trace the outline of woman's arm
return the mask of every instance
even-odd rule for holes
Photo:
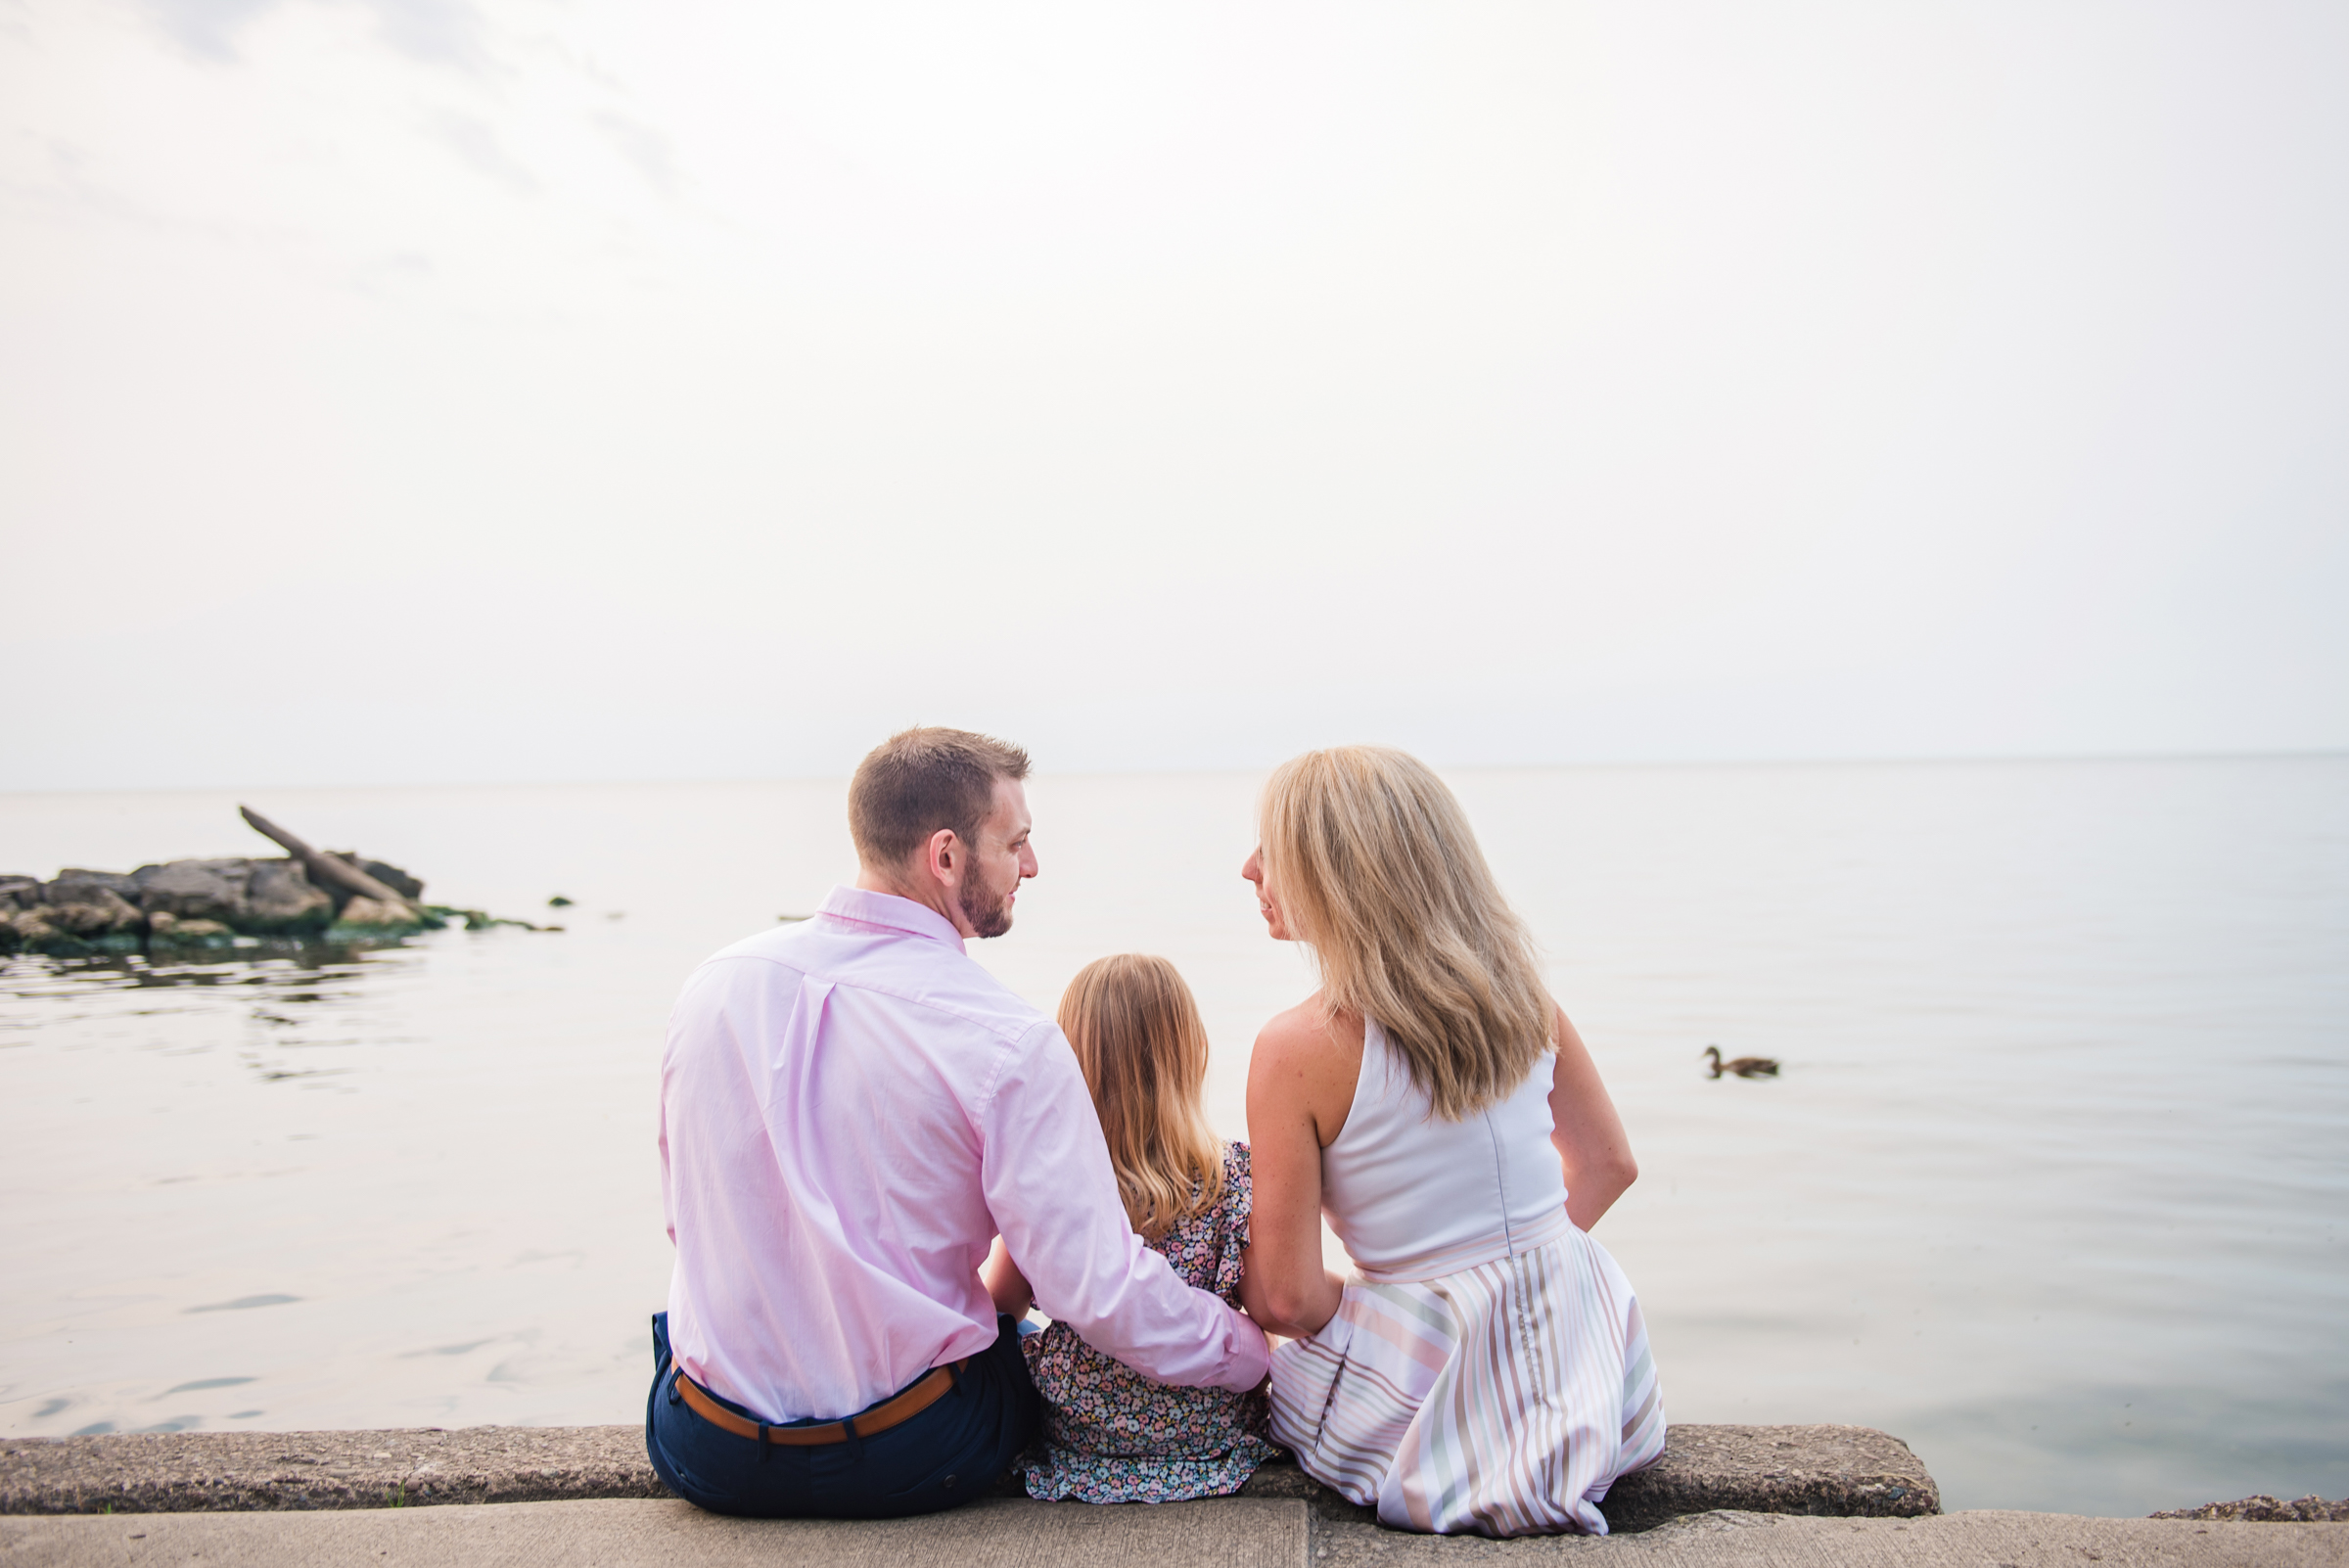
[[[981,1271],[982,1279],[998,1313],[1017,1318],[1025,1315],[1033,1302],[1033,1292],[1029,1283],[1010,1257],[1004,1240],[998,1235]]]
[[[1267,1332],[1303,1337],[1316,1332],[1336,1314],[1343,1283],[1321,1264],[1321,1150],[1342,1128],[1359,1069],[1359,1044],[1349,1056],[1313,1002],[1272,1019],[1257,1039],[1249,1070],[1248,1120],[1253,1175],[1250,1245],[1244,1255],[1240,1296],[1249,1316]]]
[[[1625,1130],[1585,1044],[1560,1007],[1556,1014],[1556,1061],[1549,1103],[1553,1121],[1552,1142],[1560,1156],[1568,1191],[1567,1212],[1574,1224],[1588,1232],[1638,1176]]]

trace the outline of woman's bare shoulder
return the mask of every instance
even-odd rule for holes
[[[1317,994],[1272,1017],[1260,1032],[1255,1046],[1260,1055],[1268,1051],[1279,1057],[1305,1060],[1329,1054],[1344,1058],[1359,1055],[1364,1033],[1359,1015],[1328,1012]]]
[[[1364,1035],[1360,1016],[1344,1012],[1330,1014],[1317,995],[1272,1018],[1259,1034],[1249,1068],[1249,1098],[1252,1132],[1267,1136],[1267,1128],[1287,1124],[1309,1130],[1318,1146],[1327,1148],[1347,1120],[1360,1071]]]

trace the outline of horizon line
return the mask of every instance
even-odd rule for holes
[[[1440,773],[1849,767],[2134,764],[2166,762],[2310,761],[2349,758],[2349,746],[2301,749],[2076,753],[2012,753],[1962,755],[1832,755],[1774,758],[1736,757],[1512,762],[1431,763]],[[315,791],[603,788],[636,788],[815,783],[847,780],[850,771],[729,775],[413,780],[402,782],[366,781],[0,787],[0,800],[34,796]],[[1156,776],[1195,777],[1269,772],[1278,762],[1254,765],[1094,767],[1047,773],[1038,768],[1030,775],[1071,779]]]

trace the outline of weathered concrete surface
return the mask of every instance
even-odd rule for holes
[[[665,1497],[635,1426],[254,1433],[126,1434],[0,1444],[0,1514],[362,1508],[424,1504]],[[1618,1532],[1648,1528],[1673,1514],[1727,1507],[1763,1512],[1915,1516],[1939,1511],[1933,1480],[1903,1443],[1871,1429],[1838,1426],[1695,1426],[1674,1427],[1662,1461],[1619,1485],[1603,1507]],[[1287,1460],[1262,1467],[1241,1494],[1247,1499],[1300,1500],[1332,1522],[1367,1521],[1372,1515],[1319,1485]]]
[[[1914,1518],[1941,1512],[1938,1488],[1920,1460],[1898,1439],[1870,1427],[1822,1425],[1683,1425],[1669,1428],[1667,1452],[1657,1463],[1617,1483],[1601,1506],[1613,1531],[1639,1531],[1680,1515],[1720,1508],[1776,1514]]]
[[[1685,1516],[1645,1533],[1595,1538],[1547,1538],[1507,1542],[1413,1536],[1367,1526],[1315,1521],[1312,1568],[2341,1568],[2349,1563],[2349,1524],[2242,1524],[2103,1518],[1984,1510],[1915,1519],[1845,1519],[1721,1511]]]
[[[363,1561],[386,1568],[499,1568],[588,1562],[603,1568],[2341,1568],[2349,1563],[2349,1523],[2251,1524],[1980,1512],[1917,1519],[1835,1519],[1721,1511],[1689,1516],[1641,1535],[1503,1542],[1419,1537],[1317,1519],[1300,1501],[1222,1499],[1150,1507],[993,1500],[924,1519],[879,1523],[726,1520],[701,1513],[682,1502],[617,1499],[450,1508],[291,1513],[0,1518],[0,1562],[12,1568],[112,1568],[115,1565],[238,1564],[251,1568],[299,1568]]]
[[[1601,1506],[1613,1532],[1645,1531],[1679,1515],[1721,1509],[1765,1513],[1856,1517],[1917,1517],[1940,1513],[1939,1492],[1929,1473],[1903,1442],[1875,1429],[1837,1425],[1748,1426],[1686,1425],[1670,1428],[1666,1453],[1657,1463],[1618,1483]],[[1313,1481],[1291,1462],[1266,1465],[1243,1490],[1243,1497],[1295,1497],[1312,1504],[1318,1518],[1334,1523],[1371,1523],[1375,1514]]]
[[[2188,1519],[2201,1521],[2297,1522],[2349,1522],[2349,1499],[2331,1501],[2313,1494],[2287,1502],[2266,1495],[2259,1495],[2228,1502],[2212,1502],[2195,1508],[2155,1512],[2151,1517],[2159,1519]]]
[[[364,1562],[386,1568],[538,1568],[551,1564],[593,1564],[603,1568],[1100,1568],[1128,1563],[1158,1568],[1308,1568],[1309,1511],[1300,1502],[1232,1500],[1120,1507],[1000,1499],[913,1520],[861,1523],[732,1520],[705,1514],[682,1502],[616,1500],[362,1512],[22,1518],[0,1519],[0,1562],[14,1568],[235,1563],[245,1568],[299,1568]]]
[[[553,1499],[667,1498],[668,1494],[646,1460],[641,1428],[632,1425],[577,1428],[479,1427],[450,1431],[408,1429],[298,1433],[129,1434],[0,1443],[0,1513],[155,1512],[376,1508],[393,1504],[479,1503]]]

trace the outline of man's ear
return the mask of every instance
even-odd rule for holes
[[[930,874],[943,880],[962,869],[963,849],[958,836],[952,829],[940,829],[931,836],[924,848],[924,866]]]

